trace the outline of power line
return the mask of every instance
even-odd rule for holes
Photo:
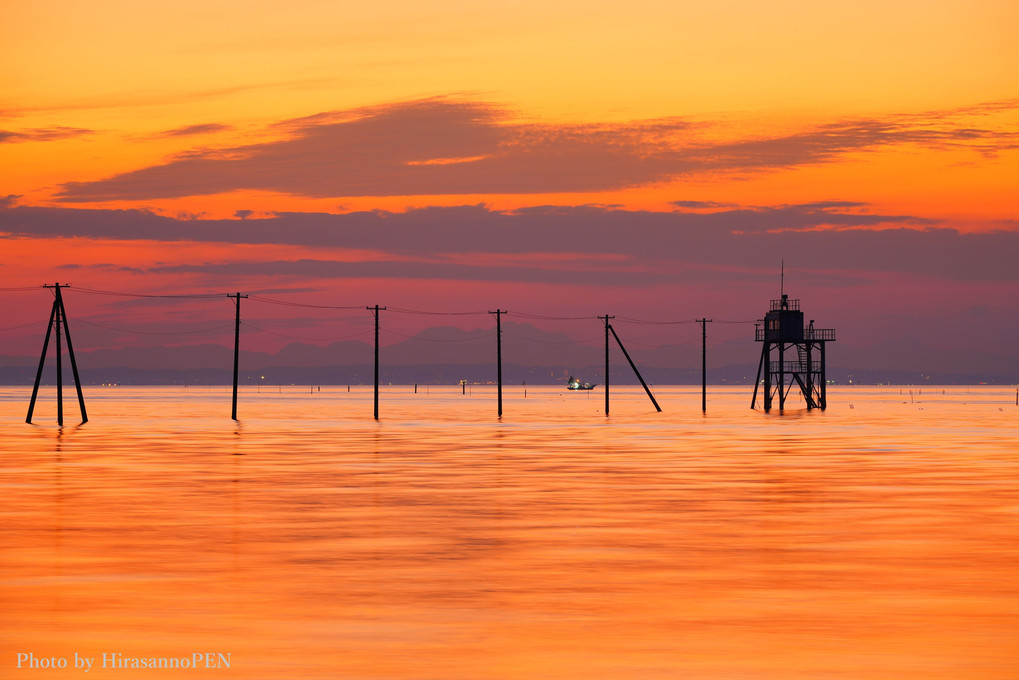
[[[74,287],[70,290],[87,294],[120,297],[164,299],[215,299],[224,297],[222,293],[164,294],[104,290],[85,287]],[[304,303],[267,297],[258,295],[249,295],[249,299],[267,304],[303,308],[339,310],[353,310],[360,309],[360,305],[332,305]],[[487,310],[443,311],[390,307],[389,311],[405,314],[433,316],[470,316],[488,314]],[[549,315],[518,311],[508,311],[504,312],[523,319],[557,321],[578,321],[599,319],[597,315],[569,316]],[[682,319],[672,320],[668,319],[658,320],[627,317],[618,317],[617,322],[654,325],[681,325],[698,323],[698,320]],[[0,288],[0,292],[21,292],[38,290],[42,287],[18,287]],[[760,320],[716,320],[715,323],[734,324],[753,324]],[[236,297],[227,293],[226,297]]]
[[[284,306],[307,308],[332,309],[350,310],[361,309],[361,306],[348,306],[328,305],[301,303],[290,301],[280,300],[254,295],[249,295],[249,299],[269,304],[274,304]]]
[[[732,339],[723,339],[708,335],[707,338],[719,344],[740,344],[751,343],[755,342],[754,340]]]
[[[252,329],[256,331],[288,339],[304,341],[330,341],[335,342],[369,335],[372,331],[364,331],[346,336],[325,338],[312,338],[293,336],[272,331],[258,327],[246,321],[242,321],[242,326]]]
[[[203,333],[228,328],[231,324],[222,324],[211,328],[182,331],[151,331],[128,329],[118,328],[78,318],[74,318],[74,322],[118,332],[137,334],[162,335],[179,335]]]
[[[625,322],[638,324],[659,325],[668,325],[691,324],[698,322],[695,320],[678,320],[672,321],[668,320],[664,321],[647,320],[624,317],[617,317],[617,319]]]
[[[389,307],[388,311],[406,314],[443,316],[463,316],[487,314],[487,311],[446,312],[418,310],[403,308]]]
[[[78,287],[73,287],[74,291],[88,294],[121,297],[146,298],[192,299],[202,299],[223,298],[224,294],[215,293],[201,294],[144,294],[115,291],[109,291]]]
[[[600,339],[600,336],[596,336],[579,340],[552,341],[546,340],[542,340],[518,335],[504,329],[502,331],[504,335],[531,342],[542,344],[557,345],[580,344],[596,341]]]
[[[649,348],[659,348],[678,347],[688,343],[676,343],[667,345],[643,342],[632,340],[628,340],[629,345],[642,347]]]
[[[490,338],[496,335],[494,331],[483,333],[485,334],[463,338],[430,338],[413,335],[406,335],[387,328],[383,329],[386,333],[409,339],[418,340],[428,342],[466,342],[482,340]]]
[[[5,331],[14,330],[18,329],[25,328],[32,326],[38,327],[40,324],[37,322],[33,322],[29,323],[20,325],[3,328],[0,328],[0,331]]]
[[[595,316],[575,316],[571,317],[561,316],[553,316],[533,314],[521,312],[513,312],[507,311],[506,314],[516,316],[523,318],[539,320],[561,320],[565,321],[582,320],[593,320],[600,317]]]

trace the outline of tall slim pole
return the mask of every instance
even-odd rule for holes
[[[597,317],[604,320],[605,326],[605,368],[604,372],[605,384],[605,415],[608,416],[610,409],[610,378],[609,373],[610,369],[609,360],[609,337],[610,331],[609,320],[616,317],[606,315]]]
[[[62,381],[62,367],[61,334],[62,312],[58,299],[55,299],[56,311],[55,331],[56,369],[57,403],[57,415],[58,425],[63,426]]]
[[[706,323],[714,321],[703,318],[696,321],[702,325],[702,412],[706,412]]]
[[[60,314],[63,320],[64,328],[64,333],[66,340],[68,353],[74,379],[79,406],[83,424],[88,420],[81,384],[68,325],[66,311],[63,302],[59,285],[55,288],[56,298],[55,302],[59,305]]]
[[[249,297],[247,295],[243,295],[238,292],[234,295],[228,295],[227,297],[234,298],[236,306],[235,325],[235,340],[234,351],[233,374],[232,405],[232,419],[236,421],[237,417],[238,384],[239,380],[239,344],[240,322],[240,299]]]
[[[375,324],[374,325],[374,419],[379,420],[379,310],[386,310],[386,307],[375,306],[365,308],[373,312]]]
[[[496,309],[498,310],[488,313],[496,315],[497,327],[497,391],[498,417],[501,418],[503,413],[502,390],[503,381],[502,380],[502,362],[501,339],[501,314],[506,313],[505,310]]]

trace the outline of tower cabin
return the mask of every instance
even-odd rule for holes
[[[763,380],[763,407],[765,412],[770,411],[777,397],[779,411],[784,410],[787,398],[795,385],[799,387],[808,410],[826,408],[826,342],[835,340],[835,329],[815,329],[813,319],[805,327],[803,314],[799,307],[799,300],[791,300],[784,293],[779,300],[771,300],[770,309],[761,322],[755,325],[756,341],[763,343],[761,357],[751,407],[756,408],[758,392]]]

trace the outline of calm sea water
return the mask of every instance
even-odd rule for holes
[[[384,387],[380,423],[372,419],[371,388],[262,387],[242,391],[239,423],[232,422],[227,388],[89,388],[89,424],[56,428],[52,392],[38,405],[36,426],[24,425],[28,389],[0,389],[0,678],[81,678],[87,658],[95,659],[88,675],[114,678],[579,679],[1019,678],[1019,413],[1013,387],[831,388],[828,411],[751,412],[749,388],[711,388],[705,416],[697,388],[656,388],[664,413],[656,413],[639,388],[613,389],[612,417],[602,415],[603,395],[534,387],[506,389],[504,419],[496,420],[494,387]],[[183,664],[200,667],[132,670],[133,660]],[[65,393],[68,422],[77,422],[72,389]]]

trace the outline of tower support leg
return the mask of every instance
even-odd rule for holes
[[[758,391],[761,380],[761,374],[765,363],[765,359],[767,351],[767,344],[765,343],[762,347],[762,352],[754,387],[751,409],[755,409]]]
[[[826,361],[825,344],[823,341],[819,343],[820,355],[820,391],[819,408],[822,410],[826,409]]]
[[[784,360],[785,348],[785,344],[779,341],[778,346],[779,361],[778,380],[779,408],[780,411],[784,411],[787,390],[785,388],[785,364]]]
[[[807,407],[811,409],[816,407],[816,403],[814,397],[814,376],[812,362],[812,342],[805,342],[806,365],[805,378],[806,380],[803,388],[805,392]]]

